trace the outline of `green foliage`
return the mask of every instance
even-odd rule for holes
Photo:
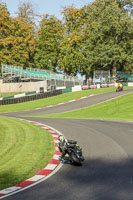
[[[61,42],[61,50],[58,63],[61,68],[68,73],[74,72],[75,73],[78,71],[87,75],[91,72],[97,69],[104,70],[111,70],[114,75],[117,70],[125,70],[132,71],[133,67],[133,59],[132,55],[133,47],[133,22],[129,12],[131,13],[132,1],[97,0],[92,3],[79,9],[74,8],[73,6],[68,8],[64,8],[63,15],[64,13],[65,27],[65,33],[62,41]],[[129,4],[130,6],[130,12],[129,9]]]
[[[25,66],[32,66],[33,62],[32,64],[34,49],[35,45],[34,40],[32,27],[28,24],[24,23],[20,18],[11,18],[9,13],[5,5],[4,4],[0,4],[0,59],[1,63],[16,65]]]
[[[65,21],[64,24],[64,32],[63,39],[60,44],[60,48],[61,48],[59,56],[58,64],[60,68],[69,74],[73,73],[74,74],[75,74],[80,71],[81,72],[85,71],[83,69],[83,68],[87,68],[88,71],[89,69],[89,67],[87,67],[87,60],[83,53],[82,48],[84,48],[83,46],[84,42],[83,44],[84,35],[82,33],[83,15],[82,10],[77,9],[73,6],[67,8],[66,9],[65,7],[63,12]]]
[[[128,71],[133,72],[133,58],[132,54],[133,50],[133,20],[132,16],[133,4],[133,0],[95,0],[94,2],[78,9],[73,6],[65,7],[63,11],[64,18],[62,22],[53,16],[49,15],[44,15],[38,28],[35,25],[34,17],[36,16],[33,6],[30,2],[20,2],[18,9],[18,18],[12,18],[5,4],[0,1],[0,63],[10,64],[30,67],[34,66],[43,69],[50,69],[54,71],[59,68],[68,74],[80,72],[82,74],[86,74],[86,77],[95,70],[111,70],[113,75],[115,75],[116,71]]]
[[[32,67],[33,63],[33,59],[35,44],[34,37],[34,33],[31,25],[25,23],[19,18],[15,18],[17,19],[13,19],[13,26],[12,31],[13,45],[12,52],[11,57],[12,55],[12,62],[15,66],[15,64],[30,67]]]
[[[0,61],[4,63],[8,63],[9,61],[7,50],[9,47],[7,41],[7,37],[10,35],[11,31],[11,21],[8,10],[7,9],[5,4],[1,3],[0,4]]]
[[[34,56],[35,63],[38,68],[45,69],[50,69],[55,71],[55,70],[57,66],[58,55],[60,50],[59,44],[62,37],[62,25],[61,21],[57,19],[53,16],[45,15],[42,20],[40,24],[40,27],[38,32],[37,34],[36,41],[35,58]]]
[[[87,41],[86,46],[87,47],[83,50],[86,52],[86,56],[88,57],[89,65],[95,69],[109,69],[113,71],[115,73],[116,70],[127,70],[127,64],[128,66],[128,70],[131,70],[133,66],[132,64],[133,59],[131,55],[132,55],[133,45],[133,36],[132,38],[133,32],[133,25],[132,20],[128,15],[128,13],[119,8],[119,4],[118,4],[113,0],[103,0],[105,1],[96,0],[92,5],[87,7],[86,11],[88,15],[88,23],[90,23],[90,27],[89,28],[90,32],[90,36]]]

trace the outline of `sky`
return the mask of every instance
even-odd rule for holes
[[[81,8],[81,7],[90,3],[94,1],[92,0],[29,0],[31,2],[34,6],[36,11],[40,13],[41,14],[46,14],[55,15],[58,19],[62,19],[62,15],[61,13],[62,7],[67,6],[67,7],[73,4],[74,4],[76,8]],[[2,0],[2,2],[6,3],[8,9],[11,15],[12,16],[14,17],[15,16],[15,12],[17,12],[17,10],[19,2],[27,2],[28,0],[22,0],[23,1],[17,0]]]

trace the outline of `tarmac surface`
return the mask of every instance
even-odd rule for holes
[[[70,164],[64,164],[60,170],[48,179],[32,187],[8,197],[3,198],[7,200],[77,200],[133,200],[133,122],[128,122],[114,121],[79,119],[52,119],[44,118],[20,117],[22,118],[43,123],[56,129],[65,135],[69,139],[73,139],[78,141],[78,143],[82,148],[85,159],[83,166],[74,166]],[[86,107],[122,95],[133,92],[133,89],[128,91],[124,91],[120,93],[113,92],[100,94],[84,99],[58,106],[31,111],[8,113],[2,115],[17,117],[20,115],[43,114],[64,112],[70,110],[78,109],[82,107]]]

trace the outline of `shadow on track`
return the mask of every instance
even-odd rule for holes
[[[62,174],[62,178],[65,182],[69,184],[70,182],[70,187],[68,193],[63,192],[63,196],[62,197],[60,191],[59,194],[60,194],[57,199],[81,199],[85,200],[89,199],[106,200],[132,200],[133,198],[133,166],[132,168],[133,160],[132,163],[127,160],[119,161],[113,162],[115,161],[106,161],[97,159],[95,160],[91,160],[85,161],[85,162],[82,167],[80,167],[70,166],[71,170],[67,170]],[[66,197],[67,195],[67,198],[63,198],[64,195]]]
[[[130,162],[129,160],[108,161],[97,159],[93,160],[86,160],[82,167],[78,167],[71,165],[64,165],[62,170],[61,170],[56,174],[46,181],[39,184],[39,185],[35,186],[34,190],[31,188],[13,196],[4,199],[13,200],[20,200],[24,199],[26,200],[30,199],[35,200],[75,200],[133,200],[133,158]],[[43,187],[43,192],[41,191]]]

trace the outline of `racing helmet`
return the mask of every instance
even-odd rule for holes
[[[59,135],[58,139],[59,139],[62,143],[65,139],[63,135]]]
[[[68,143],[68,141],[63,135],[59,135],[58,138],[60,142],[64,142]]]

